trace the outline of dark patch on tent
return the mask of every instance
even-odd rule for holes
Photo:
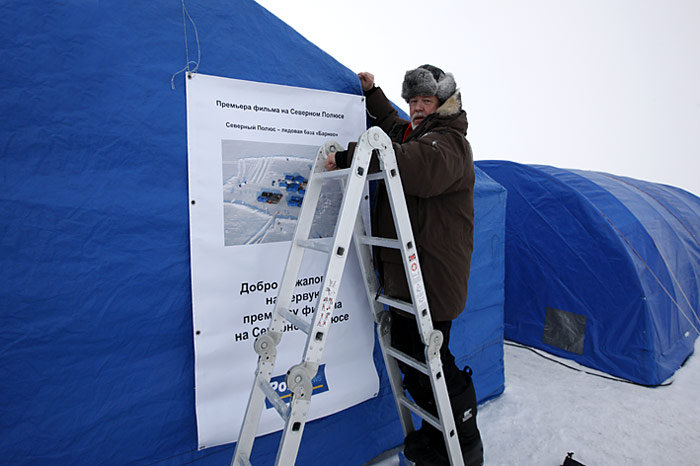
[[[583,352],[585,337],[586,316],[548,307],[546,309],[542,342],[548,345],[554,346],[566,351],[575,353],[581,355]]]

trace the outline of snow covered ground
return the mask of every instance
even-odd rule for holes
[[[485,466],[557,466],[562,464],[568,451],[576,452],[573,458],[587,466],[637,466],[700,465],[700,356],[700,339],[695,347],[696,353],[668,382],[672,385],[653,388],[648,388],[606,379],[573,370],[539,356],[530,349],[506,345],[505,352],[506,387],[503,395],[481,406],[478,419],[485,447]],[[585,371],[596,372],[571,361],[540,352],[548,357]],[[384,465],[400,463],[395,457],[380,463]]]
[[[529,349],[505,346],[506,389],[503,395],[480,408],[479,421],[485,444],[486,465],[521,465],[554,466],[562,463],[567,451],[575,452],[574,459],[588,466],[619,465],[700,465],[700,357],[694,356],[669,380],[670,386],[650,388],[614,381],[575,371],[536,355]],[[555,358],[547,353],[541,353],[575,367],[594,372],[569,360]],[[696,355],[700,346],[696,341]]]

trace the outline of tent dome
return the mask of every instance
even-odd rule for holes
[[[543,349],[626,379],[646,385],[658,385],[673,374],[692,352],[700,324],[698,315],[700,271],[700,198],[678,188],[602,173],[499,161],[479,161],[476,165],[507,189],[505,337]]]
[[[187,126],[184,72],[170,78],[189,61],[193,70],[200,46],[199,72],[231,78],[361,95],[358,76],[252,0],[187,2],[187,9],[197,28],[197,36],[179,1],[90,1],[48,0],[40,2],[15,2],[0,18],[2,56],[11,67],[0,83],[4,121],[0,129],[2,151],[0,201],[0,324],[4,331],[0,343],[0,398],[3,403],[1,449],[5,463],[40,465],[106,464],[137,465],[229,464],[233,451],[231,444],[199,451],[196,430],[187,179]],[[299,463],[360,464],[404,440],[380,356],[375,355],[383,387],[377,397],[348,410],[308,424],[305,431],[315,445],[300,452]],[[488,303],[492,312],[488,359],[478,352],[480,341],[465,342],[489,371],[488,377],[477,379],[482,399],[503,391],[502,337],[502,250],[496,276],[501,292]],[[280,433],[256,441],[254,462],[272,462]],[[505,216],[505,198],[492,190],[484,194],[492,199],[491,217]],[[481,275],[474,281],[495,279]]]

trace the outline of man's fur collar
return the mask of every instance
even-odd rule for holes
[[[461,112],[462,108],[461,94],[458,89],[454,94],[447,99],[436,111],[437,115],[441,117],[446,117],[453,116]]]

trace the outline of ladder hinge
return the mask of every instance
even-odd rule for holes
[[[294,393],[294,399],[310,400],[313,389],[312,380],[316,373],[311,374],[311,370],[304,364],[298,364],[290,368],[286,375],[288,389]]]
[[[268,332],[256,338],[254,345],[255,352],[263,359],[268,360],[276,358],[276,347],[280,340],[281,336],[278,332]]]
[[[441,347],[443,342],[443,335],[441,331],[437,330],[433,330],[430,334],[428,340],[427,349],[426,347],[428,359],[431,360],[439,356]]]

